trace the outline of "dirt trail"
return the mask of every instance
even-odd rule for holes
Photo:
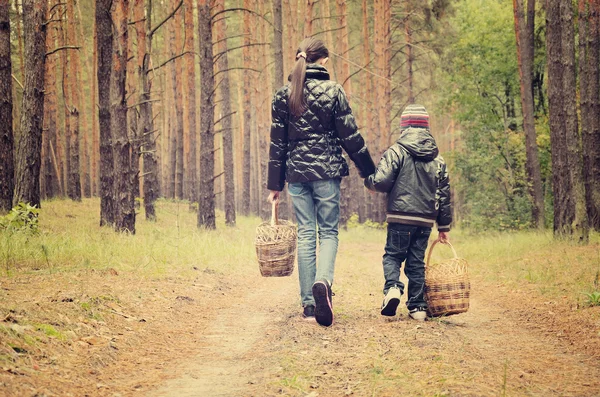
[[[251,379],[247,372],[250,365],[257,357],[252,354],[252,350],[259,341],[266,337],[265,328],[268,322],[281,322],[279,307],[282,301],[287,302],[294,300],[297,292],[294,283],[287,279],[265,279],[254,277],[240,289],[231,292],[231,298],[226,299],[228,306],[214,310],[210,323],[200,337],[201,350],[198,356],[174,369],[172,373],[178,377],[168,381],[148,396],[176,396],[187,397],[198,396],[225,397],[246,395],[244,391]]]
[[[379,316],[381,269],[370,264],[380,260],[377,246],[359,253],[342,253],[336,276],[334,306],[337,318],[334,327],[324,328],[302,319],[297,301],[297,275],[282,279],[250,278],[224,308],[215,311],[202,341],[203,346],[199,355],[188,362],[182,362],[176,372],[176,378],[164,384],[153,396],[344,396],[396,396],[400,387],[403,395],[496,396],[600,396],[600,362],[597,348],[585,348],[599,343],[600,317],[598,311],[572,314],[571,309],[554,302],[546,302],[524,291],[516,291],[474,279],[471,311],[463,315],[421,323],[410,320],[402,304],[400,315],[391,320]],[[574,331],[571,314],[591,319],[582,326],[592,327],[588,332]]]

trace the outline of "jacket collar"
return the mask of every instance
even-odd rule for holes
[[[311,63],[307,65],[306,74],[306,79],[326,80],[330,80],[330,76],[327,70],[324,66],[315,63]]]

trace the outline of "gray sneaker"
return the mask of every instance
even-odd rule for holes
[[[423,321],[425,320],[427,316],[426,309],[423,307],[416,307],[418,308],[414,308],[409,311],[409,316],[413,319],[417,321]]]
[[[397,308],[400,302],[401,294],[399,287],[392,287],[388,289],[388,290],[383,301],[381,311],[381,315],[388,316],[395,316]]]

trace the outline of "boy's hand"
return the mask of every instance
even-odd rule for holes
[[[449,233],[447,232],[439,232],[439,235],[438,240],[442,243],[444,244],[449,243]]]
[[[269,195],[268,197],[268,201],[271,203],[278,203],[279,201],[280,192],[271,190]]]

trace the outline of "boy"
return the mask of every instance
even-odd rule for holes
[[[442,157],[438,155],[438,149],[434,139],[429,130],[429,116],[423,105],[408,105],[402,114],[400,138],[383,155],[374,174],[365,179],[365,186],[371,190],[388,194],[386,216],[388,224],[387,235],[383,264],[385,283],[383,291],[385,296],[380,313],[385,316],[394,316],[404,290],[404,285],[400,280],[400,270],[402,262],[406,261],[404,271],[408,279],[408,299],[406,303],[410,317],[418,321],[425,321],[427,305],[423,297],[425,273],[424,257],[432,227],[437,222],[440,241],[447,241],[452,219],[449,181],[445,163]]]

